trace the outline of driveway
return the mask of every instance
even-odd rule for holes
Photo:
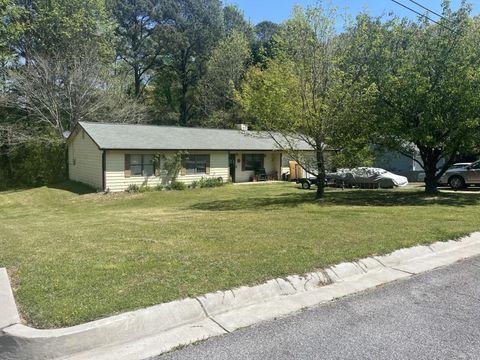
[[[452,193],[457,193],[468,194],[466,193],[480,194],[480,187],[478,186],[470,186],[460,190],[454,190],[449,187],[439,187],[439,189],[441,192]]]
[[[195,359],[331,359],[480,359],[480,258],[473,258],[453,265],[333,302],[284,318],[247,328],[155,358],[156,360]]]

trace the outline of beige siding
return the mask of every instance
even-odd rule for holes
[[[236,157],[235,182],[248,182],[255,173],[254,171],[242,171],[242,154],[265,154],[264,165],[266,173],[269,174],[276,172],[277,176],[281,176],[280,161],[281,152],[265,152],[252,151],[248,152],[241,152],[235,153]]]
[[[161,176],[152,176],[150,177],[136,176],[125,177],[125,154],[157,154],[160,152],[150,151],[128,151],[108,150],[106,153],[106,188],[114,192],[123,191],[127,189],[130,184],[151,186],[155,186],[162,182],[167,178],[162,170]],[[228,181],[229,174],[228,157],[228,152],[213,152],[209,153],[203,152],[190,152],[190,154],[210,154],[210,174],[200,174],[179,176],[177,180],[187,183],[199,180],[202,178],[215,178],[222,177],[224,181]]]
[[[69,160],[68,158],[69,170],[69,179],[90,185],[98,189],[102,189],[102,152],[88,135],[81,128],[76,131],[69,143],[68,148]]]

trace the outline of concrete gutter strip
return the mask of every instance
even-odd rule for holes
[[[0,356],[1,360],[20,359],[52,359],[98,347],[108,344],[127,342],[184,325],[204,320],[206,316],[200,304],[194,299],[184,299],[114,316],[67,328],[44,330],[35,329],[19,324],[4,328],[0,334]]]
[[[195,323],[179,326],[169,330],[135,340],[113,345],[95,348],[91,350],[84,352],[59,358],[58,360],[97,360],[120,360],[143,359],[155,356],[161,353],[167,352],[179,346],[189,344],[215,336],[227,333],[209,318]]]
[[[0,268],[0,329],[20,322],[20,317],[17,309],[12,290],[10,284],[7,272],[5,268]]]
[[[8,324],[0,333],[0,358],[6,360],[29,359],[67,359],[74,360],[87,359],[110,360],[144,359],[202,339],[227,333],[252,324],[282,316],[338,298],[404,278],[480,254],[480,233],[474,233],[458,241],[438,242],[428,246],[419,246],[398,250],[388,255],[370,257],[354,262],[340,264],[302,276],[294,275],[279,279],[270,280],[261,285],[211,293],[192,299],[185,299],[119,315],[64,329],[38,330],[19,324],[11,325],[12,321],[19,322],[18,313],[4,316],[2,291],[0,294],[0,324]],[[0,273],[0,290],[6,281]]]

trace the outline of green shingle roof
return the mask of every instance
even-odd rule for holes
[[[254,150],[258,151],[279,150],[279,146],[270,135],[264,132],[246,131],[223,129],[192,128],[184,127],[103,123],[102,123],[79,122],[79,124],[101,149],[138,150],[222,150],[239,151]],[[313,150],[306,142],[299,140],[292,140],[297,150]],[[274,138],[282,144],[286,141],[279,135]]]

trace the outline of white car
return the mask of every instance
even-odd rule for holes
[[[339,169],[336,173],[328,174],[327,178],[336,183],[342,182],[341,183],[348,186],[355,185],[362,186],[375,185],[381,188],[385,188],[400,187],[408,185],[408,179],[403,176],[397,175],[380,168],[366,167],[357,167],[359,168],[347,169]]]

